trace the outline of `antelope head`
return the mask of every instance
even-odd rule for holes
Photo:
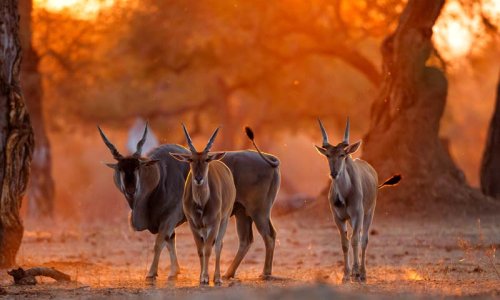
[[[208,165],[211,161],[215,160],[219,160],[223,158],[226,152],[209,152],[214,142],[219,130],[219,127],[214,131],[207,144],[203,151],[198,152],[194,146],[191,138],[184,124],[182,124],[183,129],[186,140],[191,153],[187,154],[183,153],[170,153],[171,156],[180,161],[189,163],[191,168],[193,184],[200,186],[207,182],[208,170]]]
[[[357,151],[361,143],[361,141],[351,144],[349,144],[349,137],[350,125],[349,118],[347,118],[346,126],[343,141],[339,143],[335,146],[330,144],[327,133],[320,119],[318,119],[319,124],[321,131],[323,139],[322,146],[315,146],[318,152],[326,157],[328,161],[330,169],[330,175],[333,180],[337,179],[341,173],[345,171],[345,162],[347,157],[351,154]]]
[[[147,192],[146,189],[150,189],[149,185],[156,187],[155,182],[148,182],[145,187],[141,187],[141,177],[148,167],[152,166],[157,164],[158,160],[146,158],[141,156],[143,146],[146,140],[148,129],[147,123],[142,137],[137,144],[136,150],[131,156],[123,156],[109,140],[99,126],[98,127],[99,132],[104,142],[117,162],[115,163],[106,163],[106,165],[115,171],[114,179],[117,187],[124,195],[131,209],[134,210],[138,205],[137,201],[141,198],[141,193]]]

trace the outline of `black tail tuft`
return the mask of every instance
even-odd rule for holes
[[[254,139],[254,133],[250,127],[246,126],[245,129],[246,135],[247,135],[249,139],[253,141]]]
[[[398,184],[401,180],[402,178],[403,177],[399,174],[393,176],[387,180],[382,184],[378,187],[380,188],[384,186],[389,186]]]
[[[264,155],[260,150],[256,144],[254,140],[254,133],[250,127],[246,126],[245,129],[246,134],[251,141],[257,151],[263,160],[267,162],[272,168],[275,168],[279,166],[279,160],[274,161]]]
[[[385,185],[393,185],[397,184],[401,181],[402,177],[400,174],[396,174],[398,175],[395,175],[389,179],[383,184]]]

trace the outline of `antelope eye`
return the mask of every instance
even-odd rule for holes
[[[209,161],[210,163],[210,158],[209,160],[208,158],[204,161],[208,163]]]
[[[344,154],[341,154],[340,157],[343,158],[347,155]]]

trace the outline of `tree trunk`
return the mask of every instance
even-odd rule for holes
[[[383,211],[401,212],[401,204],[406,208],[415,208],[411,211],[431,210],[443,204],[458,203],[467,203],[482,198],[481,194],[467,186],[464,175],[455,165],[439,138],[439,127],[446,103],[447,91],[447,81],[442,71],[425,65],[433,49],[432,40],[432,28],[444,4],[444,0],[410,0],[402,14],[395,32],[386,38],[382,46],[383,66],[384,79],[378,96],[372,106],[369,132],[364,139],[363,158],[373,165],[378,172],[380,182],[395,173],[401,173],[404,177],[399,187],[382,189],[378,206]]]
[[[481,189],[484,194],[495,198],[500,199],[500,77],[497,86],[497,92],[495,110],[489,127],[487,139],[482,161],[480,179],[481,177]]]
[[[30,174],[31,174],[27,192],[28,196],[28,215],[37,218],[44,217],[51,218],[53,214],[54,200],[54,183],[51,172],[51,154],[49,141],[45,129],[42,105],[43,92],[40,74],[38,70],[39,61],[39,57],[32,45],[32,27],[31,22],[32,4],[32,0],[19,0],[20,26],[20,33],[21,47],[23,51],[23,59],[21,67],[22,90],[33,126],[36,143],[33,155]]]
[[[17,0],[1,0],[0,5],[0,127],[1,132],[0,139],[0,180],[1,184],[0,195],[0,267],[6,267],[14,264],[16,255],[20,245],[23,233],[23,226],[19,214],[22,198],[27,186],[31,158],[34,145],[33,132],[28,114],[25,107],[19,83],[20,63],[19,19]]]

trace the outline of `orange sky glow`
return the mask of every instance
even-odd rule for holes
[[[96,17],[99,12],[103,9],[107,8],[112,7],[116,0],[34,0],[34,4],[35,8],[43,8],[49,11],[56,12],[65,12],[77,18],[82,19],[91,19]]]
[[[475,4],[471,6],[470,11],[466,11],[458,0],[448,0],[443,9],[440,16],[433,29],[434,33],[434,42],[437,48],[444,59],[448,61],[461,58],[466,56],[473,51],[481,49],[486,41],[485,34],[486,28],[481,16],[484,15],[492,23],[497,26],[500,24],[500,0],[486,0],[479,4]]]

